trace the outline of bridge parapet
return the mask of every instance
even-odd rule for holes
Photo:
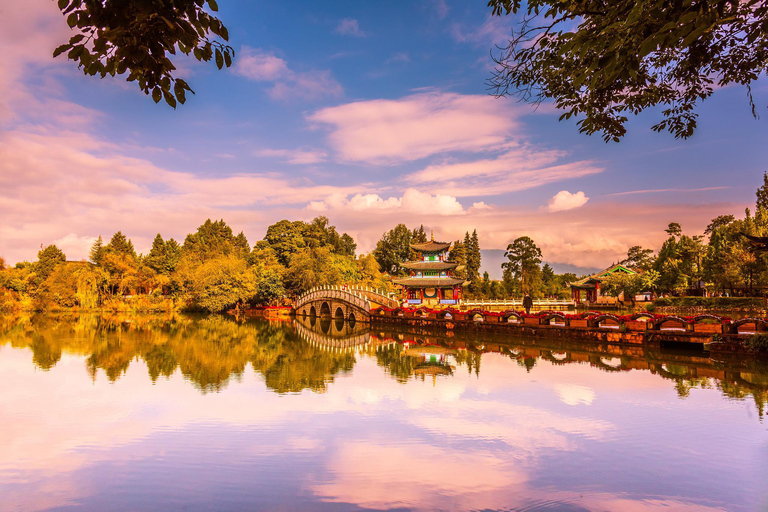
[[[334,300],[348,303],[366,312],[370,312],[372,303],[378,305],[393,308],[399,306],[398,302],[380,291],[367,287],[358,287],[340,286],[334,285],[314,288],[299,296],[295,301],[295,309],[299,309],[312,302],[316,302]]]

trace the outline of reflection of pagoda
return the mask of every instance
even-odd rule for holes
[[[458,305],[461,299],[463,279],[454,277],[453,271],[459,264],[448,261],[448,251],[451,243],[435,242],[433,238],[429,243],[411,244],[410,248],[421,254],[421,260],[403,262],[402,267],[410,271],[410,277],[394,280],[394,283],[404,287],[404,296],[408,304],[432,306],[443,305]]]

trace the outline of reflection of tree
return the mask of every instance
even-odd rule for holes
[[[479,375],[482,353],[468,350],[459,350],[453,355],[457,365],[466,365],[468,373],[470,374],[474,371],[477,377]]]
[[[396,344],[380,347],[375,353],[377,364],[385,368],[387,372],[399,382],[404,383],[408,381],[414,370],[415,366],[422,361],[419,357],[405,355],[405,349],[402,345]]]
[[[350,371],[356,361],[352,355],[338,355],[308,346],[297,339],[289,326],[258,321],[238,323],[226,317],[212,316],[197,318],[186,316],[138,316],[118,315],[106,317],[85,316],[41,316],[0,320],[1,342],[32,349],[34,364],[43,370],[53,367],[65,352],[86,356],[86,367],[93,379],[101,369],[112,382],[119,379],[137,358],[144,360],[153,383],[161,376],[170,377],[177,369],[202,392],[220,391],[232,376],[242,375],[248,362],[265,378],[267,386],[278,392],[298,392],[304,389],[323,391],[336,373]]]

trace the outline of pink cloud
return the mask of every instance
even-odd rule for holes
[[[309,120],[317,125],[330,127],[329,141],[341,160],[381,164],[390,164],[421,159],[436,154],[467,151],[474,152],[494,149],[506,143],[511,132],[519,126],[516,120],[517,116],[512,102],[500,102],[489,96],[436,92],[425,92],[394,100],[373,100],[356,102],[322,109],[308,116]]]
[[[278,100],[290,100],[298,98],[305,100],[314,100],[324,97],[337,97],[343,95],[343,87],[332,77],[330,70],[323,70],[304,72],[296,72],[290,69],[286,61],[273,53],[261,49],[244,46],[241,50],[240,55],[236,62],[233,72],[250,80],[264,82],[272,82],[273,84],[268,90],[269,97]]]

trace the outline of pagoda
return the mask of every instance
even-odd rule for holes
[[[411,248],[420,254],[420,259],[403,263],[402,267],[410,271],[410,277],[394,280],[394,283],[403,286],[404,294],[404,300],[410,305],[436,306],[445,305],[458,305],[461,299],[464,280],[453,275],[453,271],[458,267],[458,263],[448,261],[448,253],[451,243],[435,242],[433,238],[427,243],[410,244]]]

